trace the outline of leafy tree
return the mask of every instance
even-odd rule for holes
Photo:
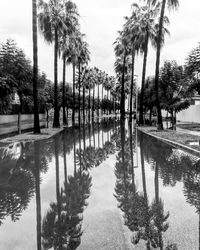
[[[12,39],[8,39],[5,43],[1,44],[0,53],[0,85],[2,98],[1,102],[6,111],[5,104],[13,98],[9,95],[16,93],[19,95],[20,103],[20,112],[24,104],[28,102],[32,102],[32,68],[30,62],[26,57],[24,53],[21,49],[17,47],[16,43]],[[8,109],[10,106],[8,104]]]
[[[176,113],[181,111],[183,109],[187,109],[190,104],[188,96],[188,83],[185,79],[185,75],[183,67],[178,65],[175,61],[165,61],[163,66],[160,71],[160,89],[161,93],[160,95],[160,99],[162,103],[162,107],[166,110],[171,113],[172,121],[173,124],[174,122],[174,118]]]
[[[185,73],[187,77],[187,81],[188,81],[190,85],[188,91],[193,94],[195,94],[196,91],[199,95],[200,93],[200,80],[199,76],[200,70],[200,43],[198,46],[191,51],[186,59],[185,68]]]

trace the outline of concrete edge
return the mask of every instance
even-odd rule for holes
[[[200,151],[197,150],[187,146],[183,144],[178,143],[164,138],[154,135],[148,132],[144,132],[143,130],[138,127],[137,128],[138,130],[143,133],[149,136],[151,136],[157,139],[158,140],[160,140],[175,147],[183,150],[195,155],[196,156],[200,157]]]

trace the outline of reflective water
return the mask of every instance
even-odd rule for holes
[[[62,133],[49,140],[32,143],[18,143],[0,146],[0,249],[5,250],[66,249],[94,250],[103,249],[107,250],[112,249],[178,249],[182,250],[199,249],[200,215],[200,159],[192,155],[151,138],[136,131],[132,126],[114,119],[105,119],[91,124],[67,129]]]

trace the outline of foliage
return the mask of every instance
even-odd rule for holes
[[[188,80],[190,84],[189,91],[191,91],[194,95],[196,90],[199,95],[200,93],[200,81],[199,77],[200,69],[200,43],[198,46],[191,51],[186,59],[185,66],[185,71],[187,76],[187,80]]]
[[[162,107],[166,110],[171,113],[174,111],[179,113],[182,109],[186,109],[190,104],[189,99],[187,93],[188,87],[188,83],[185,79],[185,75],[183,67],[178,65],[176,61],[165,61],[163,67],[161,68],[160,75],[160,89],[161,93],[160,96],[162,104]]]

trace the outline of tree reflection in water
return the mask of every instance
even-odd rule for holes
[[[183,191],[187,202],[196,207],[197,214],[200,214],[200,159],[192,155],[187,154],[180,150],[172,147],[155,139],[151,138],[147,136],[143,135],[144,141],[144,154],[146,159],[151,165],[155,172],[155,203],[162,208],[164,204],[160,201],[159,203],[159,187],[158,183],[159,177],[163,180],[163,185],[165,186],[169,185],[173,187],[178,182],[183,182],[184,186],[184,190]],[[161,240],[161,230],[160,226],[158,222],[156,222],[157,227],[159,231],[160,242]],[[199,220],[199,234],[200,232],[200,218]],[[162,217],[160,214],[157,218],[161,218],[162,222]],[[200,246],[200,240],[199,241],[199,248]],[[200,234],[198,238],[200,239]]]
[[[132,124],[129,124],[129,138],[126,138],[126,132],[124,122],[121,122],[121,141],[120,148],[119,152],[117,156],[117,161],[115,169],[115,173],[117,178],[115,191],[116,193],[116,197],[119,203],[119,208],[123,211],[125,224],[133,233],[132,238],[132,242],[134,245],[138,244],[141,240],[145,242],[146,246],[146,249],[158,248],[161,249],[177,249],[176,244],[168,244],[165,248],[163,243],[162,234],[168,229],[168,225],[167,220],[169,216],[169,213],[164,214],[164,207],[163,202],[159,196],[158,168],[158,164],[152,161],[150,162],[154,164],[155,176],[154,182],[155,186],[155,198],[150,205],[147,193],[146,180],[145,168],[144,159],[145,153],[152,154],[148,152],[150,151],[145,152],[145,147],[147,148],[142,135],[140,137],[141,168],[143,189],[142,193],[138,192],[137,188],[135,184],[134,163],[133,156],[135,141],[133,142],[132,128]]]
[[[56,187],[57,201],[50,204],[50,208],[46,215],[43,219],[42,228],[42,237],[43,245],[44,249],[49,249],[53,247],[55,249],[76,249],[80,245],[82,232],[82,214],[85,206],[87,205],[86,200],[89,197],[91,184],[91,178],[88,172],[83,171],[82,163],[81,154],[79,154],[79,161],[77,161],[76,143],[75,130],[73,134],[74,142],[74,176],[67,176],[67,170],[65,171],[66,175],[64,184],[62,188],[60,188],[59,173],[59,157],[57,149],[58,147],[58,141],[59,140],[55,139],[55,152],[56,174]],[[81,150],[81,142],[79,138],[79,150]],[[63,155],[67,155],[64,150]],[[65,168],[68,166],[65,164]],[[63,151],[65,148],[63,146]],[[79,167],[77,170],[77,165]]]
[[[34,143],[18,143],[11,146],[1,148],[0,157],[0,218],[0,224],[2,224],[4,219],[10,215],[12,221],[18,221],[23,211],[26,210],[31,199],[34,195],[35,191],[37,188],[38,177],[37,175],[38,171],[46,173],[48,166],[48,161],[52,158],[51,150],[45,142],[36,159],[37,149]],[[40,162],[40,164],[37,163]]]
[[[59,154],[58,150],[59,146],[59,138],[55,138],[55,145],[54,149],[55,153],[56,177],[56,187],[57,201],[50,204],[50,208],[43,219],[42,226],[42,244],[45,250],[50,248],[59,249],[75,249],[80,245],[82,233],[83,233],[82,228],[83,213],[84,209],[87,205],[86,201],[90,195],[91,179],[90,175],[88,171],[94,167],[99,166],[106,158],[110,154],[115,152],[113,142],[106,141],[103,148],[96,148],[95,141],[95,128],[97,132],[100,139],[100,130],[98,124],[93,123],[92,126],[88,125],[89,146],[86,146],[86,138],[87,130],[85,130],[85,125],[79,127],[78,140],[77,139],[77,131],[73,130],[73,134],[74,176],[67,176],[67,171],[66,154],[66,145],[63,141],[63,151],[65,181],[63,187],[60,189],[59,172]],[[106,133],[109,129],[108,125],[104,121],[103,125],[106,126]],[[82,147],[81,139],[83,139],[83,145]],[[98,146],[100,145],[99,138],[98,140]],[[62,139],[66,142],[66,137]],[[92,144],[92,138],[93,140],[93,147]],[[91,131],[91,126],[92,128],[92,134]]]
[[[16,151],[13,145],[8,147],[0,148],[0,224],[2,224],[4,219],[9,216],[14,221],[18,220],[25,209],[27,209],[31,199],[36,193],[36,209],[37,231],[37,249],[40,250],[41,248],[48,249],[52,248],[57,249],[76,249],[80,242],[82,231],[83,210],[87,205],[86,201],[89,197],[91,184],[91,178],[89,174],[89,170],[100,165],[110,154],[114,153],[117,148],[117,134],[114,130],[112,135],[108,133],[115,123],[116,130],[119,123],[112,120],[108,122],[106,120],[102,121],[98,121],[90,126],[83,124],[78,133],[73,128],[69,128],[63,133],[50,140],[32,143],[22,143],[16,144]],[[41,207],[42,207],[40,194],[41,174],[47,172],[49,162],[52,160],[53,154],[55,158],[56,186],[56,202],[51,203],[49,208],[41,223]],[[71,152],[74,149],[74,172],[73,176],[68,176],[66,154]],[[62,188],[60,184],[60,160],[59,156],[63,156],[64,178],[64,183]],[[104,137],[100,144],[100,136],[101,132]],[[87,146],[86,140],[89,140],[89,146]],[[105,140],[105,134],[107,135],[108,141]],[[94,137],[96,133],[98,137]]]

